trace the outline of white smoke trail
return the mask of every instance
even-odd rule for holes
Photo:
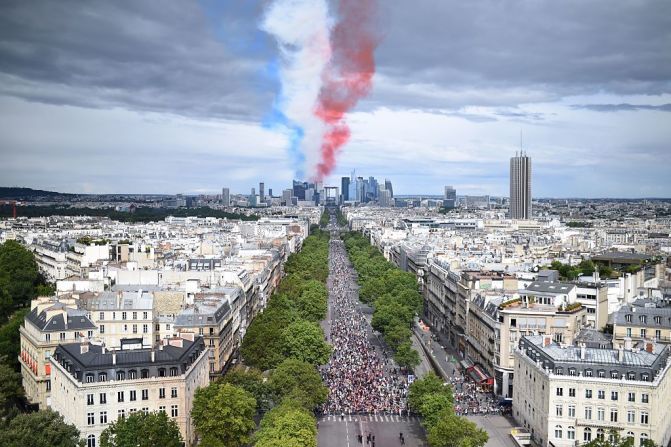
[[[313,178],[316,174],[321,157],[320,151],[326,124],[313,114],[322,85],[322,74],[331,56],[330,33],[332,23],[329,17],[327,0],[276,0],[270,5],[261,24],[261,29],[273,36],[277,41],[282,60],[279,72],[282,90],[279,106],[286,117],[303,130],[303,136],[300,148],[305,160],[305,165],[302,170],[307,174],[307,178]]]

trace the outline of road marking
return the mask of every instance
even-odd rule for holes
[[[347,447],[351,446],[350,445],[349,440],[349,436],[348,423],[349,422],[345,421],[346,429],[346,433],[347,439],[346,437],[347,443]]]

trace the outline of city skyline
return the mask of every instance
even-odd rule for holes
[[[335,185],[354,168],[379,178],[392,177],[399,194],[440,194],[445,183],[466,194],[506,195],[508,187],[507,159],[516,151],[519,131],[525,132],[525,149],[533,157],[537,175],[535,197],[670,197],[671,187],[667,166],[671,164],[671,58],[669,54],[671,10],[668,2],[624,4],[596,1],[554,3],[543,9],[528,3],[507,9],[486,2],[398,5],[379,2],[375,27],[380,36],[375,53],[376,69],[371,92],[346,116],[353,136],[337,157],[337,166],[324,183]],[[258,27],[265,13],[261,2],[218,5],[212,2],[182,4],[122,3],[82,7],[66,3],[35,2],[3,6],[0,59],[3,85],[0,95],[0,145],[4,162],[0,168],[1,183],[68,192],[113,193],[196,193],[217,191],[224,182],[240,192],[263,177],[268,185],[287,184],[297,175],[287,152],[287,131],[266,126],[279,88],[267,75],[278,55],[273,39]],[[153,31],[147,35],[123,24],[143,21]]]

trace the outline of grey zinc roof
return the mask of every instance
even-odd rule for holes
[[[92,321],[88,318],[85,311],[76,309],[67,308],[64,304],[57,302],[37,315],[37,307],[31,310],[31,312],[26,316],[26,320],[35,326],[41,331],[46,332],[61,332],[67,330],[88,330],[96,327]],[[51,317],[47,321],[47,310],[57,310],[62,308],[66,313],[60,313]],[[64,317],[67,314],[67,327]]]
[[[230,305],[227,298],[221,298],[220,301],[211,300],[201,301],[196,301],[191,305],[180,312],[175,319],[175,327],[207,326],[216,324],[220,322],[230,314],[231,310]]]
[[[627,305],[621,307],[618,311],[613,314],[613,321],[615,325],[630,326],[638,326],[666,328],[671,328],[671,308],[667,307],[660,308],[656,307],[647,307]],[[646,316],[646,322],[644,323],[638,319],[641,315]],[[631,315],[631,322],[626,322],[626,315]],[[659,316],[661,319],[659,324],[655,322],[655,317]]]
[[[545,293],[562,294],[566,294],[576,287],[574,284],[570,284],[558,282],[533,282],[524,290],[527,292],[538,292]]]
[[[542,350],[552,359],[556,362],[577,363],[583,363],[587,362],[604,365],[635,366],[640,367],[652,367],[659,354],[650,353],[644,350],[638,351],[633,351],[625,350],[623,353],[623,361],[618,361],[619,350],[613,349],[585,348],[585,360],[581,359],[581,348],[573,345],[563,348],[554,342],[547,346],[542,346],[543,336],[526,336],[527,339],[535,345],[536,349]]]

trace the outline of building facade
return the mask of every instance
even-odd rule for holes
[[[550,336],[528,336],[522,338],[515,352],[515,393],[513,397],[513,415],[517,421],[531,432],[533,440],[542,446],[567,447],[585,443],[598,438],[608,439],[612,430],[619,432],[620,436],[634,438],[634,446],[639,447],[646,439],[666,447],[671,439],[671,412],[667,404],[671,398],[671,378],[668,346],[649,344],[645,350],[608,349],[589,348],[555,343]]]
[[[512,157],[510,161],[510,206],[509,217],[512,219],[529,219],[532,215],[532,185],[531,181],[532,171],[531,159],[523,152],[518,156]]]
[[[76,343],[60,345],[50,360],[52,372],[52,409],[60,413],[67,423],[75,425],[79,430],[88,447],[98,447],[101,432],[112,422],[138,411],[149,412],[163,411],[176,422],[187,445],[194,445],[196,436],[190,414],[196,388],[208,386],[207,355],[208,350],[201,337],[165,339],[158,349],[125,349],[110,351],[101,346],[88,343]]]

